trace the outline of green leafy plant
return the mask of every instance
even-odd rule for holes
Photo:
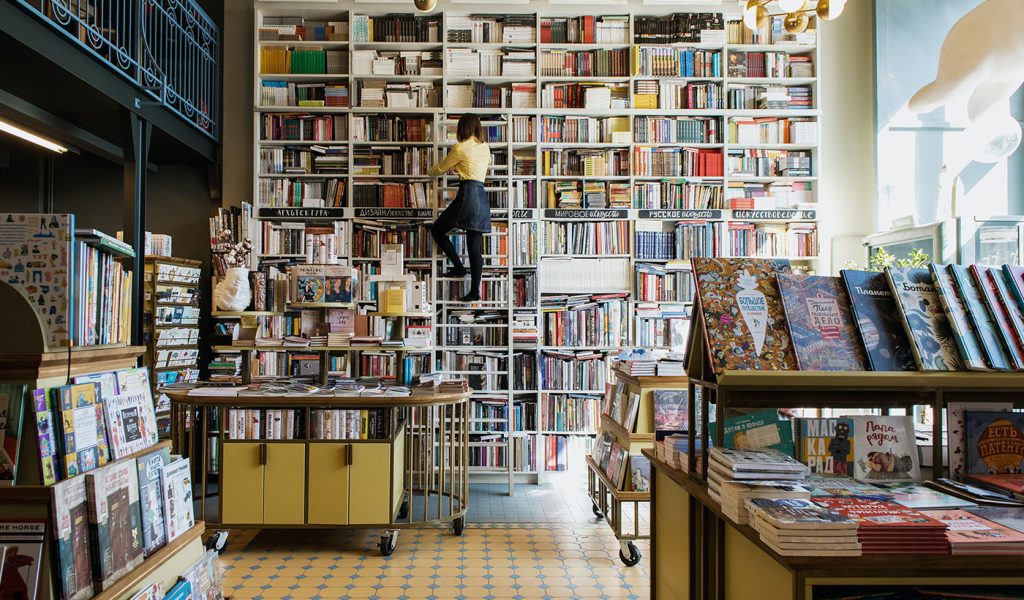
[[[915,249],[905,258],[898,259],[883,248],[879,248],[871,255],[866,270],[879,272],[884,270],[887,267],[910,268],[925,268],[932,259],[929,254],[920,249]],[[849,261],[844,265],[844,269],[857,269],[862,268],[853,261]]]

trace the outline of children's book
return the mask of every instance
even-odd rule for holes
[[[1014,330],[1020,326],[1020,322],[1014,322],[1013,317],[1001,301],[996,283],[991,276],[992,271],[1002,273],[999,270],[973,263],[969,268],[972,277],[983,300],[984,307],[995,326],[995,331],[1002,344],[1001,348],[1008,362],[1009,367],[1015,370],[1024,370],[1024,353],[1018,343]]]
[[[1024,413],[974,410],[972,405],[965,414],[966,473],[974,474],[1024,473]]]
[[[1012,340],[1019,351],[1024,352],[1024,304],[1018,302],[1014,291],[1011,290],[1012,285],[1006,272],[1001,269],[989,268],[987,274],[992,284],[995,296],[1000,306],[1007,317],[1011,328]]]
[[[923,371],[954,371],[963,370],[964,366],[945,312],[939,299],[930,272],[926,269],[922,269],[887,267],[885,272],[889,282],[919,369]]]
[[[724,438],[722,445],[727,448],[744,449],[762,449],[769,448],[778,450],[790,456],[794,456],[794,448],[791,421],[781,419],[777,409],[771,409],[726,419],[724,427]],[[715,439],[716,427],[711,427],[709,432],[713,442],[718,443]]]
[[[967,461],[966,429],[965,414],[968,410],[977,411],[994,411],[1009,412],[1013,410],[1012,402],[971,402],[949,401],[946,408],[949,463],[949,472],[952,479],[962,481]]]
[[[999,335],[979,289],[966,266],[953,264],[947,267],[956,285],[957,291],[963,301],[969,318],[974,327],[990,368],[997,370],[1009,370],[1009,361]]]
[[[134,459],[118,461],[87,473],[85,477],[89,507],[91,555],[93,560],[93,575],[95,587],[102,591],[140,564],[143,559],[143,543],[140,519],[137,472]]]
[[[916,362],[891,289],[884,273],[852,270],[841,270],[840,275],[850,300],[851,310],[871,371],[917,371]]]
[[[164,545],[166,541],[166,529],[163,508],[163,496],[160,477],[164,466],[170,463],[170,452],[168,448],[162,448],[140,457],[136,460],[139,494],[139,505],[142,518],[142,537],[145,555],[149,556]]]
[[[848,300],[840,279],[835,277],[795,274],[778,274],[777,278],[787,323],[800,371],[864,371],[867,367],[865,353],[856,329]]]
[[[811,473],[830,475],[853,476],[854,448],[855,443],[853,419],[848,417],[839,418],[800,418],[795,421],[797,443],[796,457],[810,468]]]
[[[188,458],[181,458],[163,466],[161,473],[161,489],[163,496],[164,517],[167,542],[171,542],[195,525],[194,514],[191,471],[190,463]]]
[[[113,459],[119,459],[152,446],[158,442],[158,435],[154,405],[150,394],[148,390],[142,393],[120,393],[106,398],[104,402],[110,449]]]
[[[62,465],[64,469],[61,475],[65,478],[73,477],[104,465],[108,462],[109,454],[103,404],[99,397],[99,384],[87,383],[61,387],[56,389],[60,419],[60,436],[63,454]]]
[[[991,370],[976,331],[967,313],[967,309],[962,297],[958,294],[951,274],[946,265],[932,263],[928,267],[932,277],[938,297],[949,321],[959,351],[965,365],[968,369],[982,371]]]
[[[57,481],[58,475],[62,470],[60,461],[61,457],[57,447],[59,433],[56,427],[55,415],[52,402],[52,390],[48,388],[33,390],[32,396],[35,424],[40,460],[41,480],[44,485],[51,485]]]
[[[917,448],[912,416],[882,416],[869,415],[853,417],[855,458],[853,476],[857,479],[871,483],[894,482],[916,482],[921,480],[919,452]]]
[[[688,390],[654,390],[653,395],[653,405],[655,430],[659,432],[666,431],[686,431],[688,427]]]
[[[75,477],[52,485],[54,526],[55,554],[51,559],[55,564],[55,572],[60,582],[60,593],[63,600],[87,600],[94,595],[91,552],[88,496],[84,477]]]
[[[0,520],[0,579],[0,597],[13,600],[28,600],[43,597],[40,592],[41,576],[43,569],[46,522],[42,520],[5,519]]]

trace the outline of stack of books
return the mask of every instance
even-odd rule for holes
[[[655,453],[658,459],[667,463],[673,468],[687,472],[689,447],[688,436],[684,434],[672,434],[655,443]],[[699,435],[695,437],[695,446],[698,452],[695,458],[695,466],[698,473],[702,472],[703,454],[699,451],[701,443]]]
[[[746,501],[755,498],[780,499],[795,499],[810,500],[810,492],[797,482],[784,480],[731,480],[718,483],[722,511],[724,515],[738,524],[749,524],[749,514],[746,507]]]
[[[948,528],[946,533],[953,555],[992,555],[1013,554],[1018,555],[1024,553],[1024,532],[964,510],[930,510],[921,513],[946,524]]]
[[[813,500],[817,504],[846,517],[858,524],[858,537],[864,554],[948,554],[950,550],[946,524],[917,511],[894,503],[855,497],[824,497]]]
[[[448,379],[440,381],[437,387],[438,393],[447,394],[454,394],[465,393],[470,391],[468,380],[465,378],[458,378],[456,379]]]
[[[759,534],[762,542],[780,555],[791,556],[861,556],[861,548],[857,534],[857,522],[805,499],[786,499],[754,498],[746,501],[746,508],[750,516],[750,524]]]
[[[709,492],[713,499],[722,502],[722,487],[727,482],[770,481],[800,482],[810,473],[809,468],[795,459],[777,450],[772,449],[756,450],[742,450],[714,447],[710,449]],[[734,495],[739,490],[732,490]]]

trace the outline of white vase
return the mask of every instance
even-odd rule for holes
[[[248,269],[243,267],[228,268],[224,278],[217,284],[214,294],[216,306],[219,310],[236,312],[245,310],[249,306],[252,296],[250,286]]]

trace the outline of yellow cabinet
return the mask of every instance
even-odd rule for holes
[[[308,491],[307,502],[308,520],[309,524],[332,525],[346,525],[349,521],[348,491],[349,487],[349,461],[350,444],[338,443],[310,443],[309,447],[308,466]]]
[[[263,512],[264,472],[262,443],[249,443],[231,442],[223,444],[222,463],[222,520],[226,523],[247,525],[263,523]]]
[[[306,444],[281,442],[281,443],[266,443],[266,463],[264,467],[264,494],[263,523],[278,525],[301,524],[305,523],[305,466]]]
[[[391,491],[391,445],[384,443],[353,443],[350,471],[349,508],[349,524],[363,524],[386,523],[390,521]]]

